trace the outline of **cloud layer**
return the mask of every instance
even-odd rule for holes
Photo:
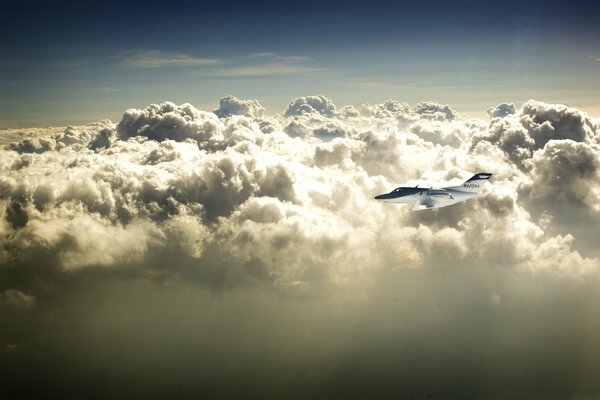
[[[491,336],[488,314],[505,316],[515,329],[523,329],[529,307],[519,311],[519,301],[547,301],[566,322],[596,324],[585,315],[568,315],[566,303],[595,308],[584,296],[598,277],[600,254],[594,240],[600,233],[600,123],[577,109],[530,100],[519,109],[508,103],[489,110],[490,121],[464,119],[447,105],[424,101],[413,107],[392,99],[382,104],[338,107],[323,95],[295,98],[281,115],[267,116],[257,100],[242,100],[228,95],[214,112],[202,111],[189,104],[163,103],[126,111],[118,124],[107,121],[13,142],[0,151],[0,305],[6,312],[5,323],[13,327],[1,336],[5,360],[22,367],[33,361],[49,362],[66,343],[54,333],[68,328],[67,319],[49,317],[54,313],[73,316],[75,349],[92,339],[90,323],[105,333],[112,316],[103,313],[117,304],[98,299],[107,293],[133,303],[131,319],[143,324],[158,303],[147,292],[149,285],[163,296],[182,290],[170,304],[181,309],[174,313],[200,325],[185,328],[212,342],[226,325],[250,335],[246,340],[232,333],[224,334],[224,363],[206,375],[212,378],[211,394],[235,397],[236,392],[219,392],[225,375],[240,380],[258,361],[278,370],[291,359],[299,368],[285,367],[270,392],[279,397],[309,385],[317,395],[343,396],[343,381],[354,396],[395,394],[398,386],[389,369],[406,378],[416,396],[451,393],[451,382],[414,378],[429,368],[438,377],[461,353],[446,349],[446,345],[467,351],[470,341],[476,353],[491,345],[489,359],[483,355],[455,372],[454,380],[477,374],[479,362],[488,373],[510,371],[520,350],[512,334],[500,332],[496,341],[477,341],[466,325],[450,325],[449,334],[429,337],[431,347],[385,349],[395,331],[403,346],[456,317],[454,324],[476,323]],[[476,200],[445,209],[417,212],[373,201],[373,196],[390,190],[399,184],[455,184],[482,170],[495,173],[493,179]],[[508,383],[536,395],[536,382],[562,372],[558,366],[521,382],[512,374],[495,379],[489,377],[456,390],[456,395],[481,394]],[[583,330],[559,333],[549,312],[540,309],[539,324],[523,334],[527,342],[546,328],[573,350],[579,339],[593,340]],[[382,323],[368,334],[365,325],[374,311],[394,316],[390,303],[418,325],[408,328],[398,322]],[[566,394],[595,392],[589,373],[579,381],[566,377],[548,390]],[[303,345],[322,347],[328,368],[318,376],[301,375],[302,366],[314,366],[313,350],[303,354]],[[310,330],[302,334],[302,325],[289,316],[324,324],[333,337],[349,332],[337,345]],[[41,349],[35,329],[51,329],[53,349],[45,360],[31,352]],[[211,332],[184,302],[201,304],[221,328]],[[255,372],[239,385],[261,392],[267,377]],[[261,356],[245,346],[253,342],[269,351],[282,351],[282,360]],[[524,374],[532,373],[543,360],[528,348],[531,358],[521,364]],[[246,303],[250,314],[273,312],[249,322],[235,314]],[[175,339],[179,334],[162,328],[149,336],[156,341]],[[54,377],[43,384],[61,393],[70,380]],[[572,363],[569,353],[550,353],[551,362]],[[40,395],[16,383],[9,394]],[[243,353],[238,369],[228,364],[237,350]],[[86,362],[74,356],[65,368],[77,369]],[[600,370],[595,360],[579,360],[594,373]],[[176,378],[168,375],[156,391],[171,387]],[[145,393],[134,377],[130,395]],[[262,336],[255,328],[282,322]],[[141,329],[122,321],[127,336]],[[136,352],[148,348],[143,344],[130,352],[134,360],[144,359]],[[413,369],[395,364],[402,359],[416,362]],[[383,372],[356,380],[365,369]],[[210,293],[222,293],[217,305],[211,306]],[[98,385],[94,377],[79,373],[75,376]],[[447,304],[447,316],[435,307],[435,302]],[[211,363],[203,360],[195,371],[204,371]],[[327,322],[327,308],[339,323]],[[352,350],[366,333],[367,343]],[[86,317],[85,308],[93,310],[97,317]],[[406,292],[397,295],[391,281]],[[96,341],[91,352],[101,358]],[[354,354],[363,361],[347,364]],[[395,295],[414,306],[398,304]],[[133,293],[127,293],[122,282],[131,285]],[[506,351],[510,361],[497,358]],[[450,335],[468,332],[462,339]],[[97,294],[81,293],[85,287]]]

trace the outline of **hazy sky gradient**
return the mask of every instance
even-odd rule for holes
[[[600,5],[593,1],[480,2],[471,1],[385,2],[307,1],[161,2],[124,1],[108,2],[79,2],[0,2],[0,119],[2,127],[84,123],[103,118],[118,119],[125,108],[167,100],[192,103],[206,110],[215,107],[219,98],[228,94],[259,99],[270,113],[281,112],[290,100],[301,95],[324,94],[341,105],[383,101],[391,97],[414,104],[423,100],[436,100],[477,117],[485,116],[485,109],[504,101],[522,103],[531,98],[570,104],[597,115],[600,108],[600,50],[598,46]]]

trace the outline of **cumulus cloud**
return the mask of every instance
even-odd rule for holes
[[[483,140],[489,141],[501,148],[512,161],[523,169],[531,165],[527,163],[534,151],[542,148],[551,140],[562,140],[569,139],[579,142],[598,143],[598,132],[596,123],[585,113],[573,108],[561,105],[543,103],[538,101],[530,100],[524,104],[517,113],[510,113],[503,117],[493,118],[487,131],[477,136],[473,141],[473,146]],[[491,116],[496,115],[496,111],[492,111]]]
[[[451,121],[458,118],[458,114],[448,105],[443,105],[436,102],[421,102],[416,105],[415,112],[420,115],[426,116],[432,119],[439,120],[444,120]]]
[[[285,116],[297,116],[316,113],[328,117],[333,117],[336,113],[336,108],[333,102],[324,96],[320,95],[321,96],[311,96],[301,97],[296,99],[290,103],[285,111]]]
[[[119,138],[124,139],[139,136],[158,141],[169,139],[181,141],[187,138],[196,139],[204,141],[220,132],[222,125],[215,114],[195,109],[190,103],[179,106],[169,102],[158,105],[154,104],[143,110],[135,109],[127,110],[116,127]]]
[[[502,118],[515,113],[516,111],[515,107],[513,103],[502,103],[494,107],[488,108],[487,112],[490,118]]]
[[[245,387],[259,393],[270,374],[338,394],[342,388],[314,363],[314,353],[282,343],[310,343],[331,366],[343,359],[362,359],[360,368],[337,371],[348,383],[359,370],[384,370],[403,356],[420,360],[432,345],[459,349],[446,362],[462,354],[475,354],[477,362],[510,376],[515,364],[501,357],[520,354],[519,339],[494,344],[492,317],[518,327],[535,309],[522,310],[515,298],[529,306],[530,297],[574,323],[582,322],[565,311],[570,301],[581,305],[580,289],[589,294],[587,283],[599,278],[600,257],[591,240],[600,234],[598,124],[586,114],[569,107],[529,101],[518,111],[506,103],[488,111],[492,121],[466,120],[448,106],[426,101],[413,108],[394,99],[375,105],[337,107],[324,96],[301,97],[291,102],[283,115],[265,116],[259,102],[228,96],[213,113],[168,102],[127,110],[116,125],[109,121],[40,134],[4,146],[0,160],[0,306],[14,329],[0,335],[3,347],[12,346],[11,355],[38,346],[37,329],[51,329],[57,349],[73,341],[80,351],[87,345],[77,335],[97,345],[97,331],[124,345],[135,361],[119,363],[120,373],[139,367],[152,377],[161,375],[138,362],[149,351],[161,360],[154,344],[172,340],[178,360],[197,346],[179,332],[192,332],[218,347],[207,349],[203,361],[219,354],[224,363],[201,380],[218,394],[220,373],[241,380],[257,359],[269,366],[264,375],[250,375]],[[373,196],[401,185],[456,185],[478,171],[494,172],[494,179],[475,200],[444,209],[417,212],[373,201]],[[368,376],[364,387],[351,385],[356,393],[375,393],[384,397],[396,387],[391,376]],[[540,312],[540,328],[522,334],[530,341],[556,329],[554,316]],[[426,380],[429,364],[401,372],[424,385],[432,384],[432,391],[451,386]],[[281,359],[266,359],[264,348],[283,352],[300,370],[282,368]],[[150,331],[136,348],[118,334],[139,334]],[[106,356],[94,349],[100,363],[125,358],[111,348]],[[455,371],[457,380],[480,372],[475,364]],[[561,339],[570,349],[584,333],[570,332]],[[306,327],[323,326],[336,345]],[[465,328],[471,321],[487,334],[485,340]],[[521,367],[536,372],[540,354],[528,352],[534,362]],[[84,359],[73,358],[68,367],[83,371]],[[313,377],[296,375],[307,368],[320,371]],[[33,323],[23,320],[24,313],[39,313]],[[192,371],[212,371],[208,360]],[[155,380],[170,389],[171,375]],[[15,393],[39,394],[14,384]],[[275,387],[272,392],[283,397],[289,388]],[[449,336],[437,328],[441,323],[449,326]],[[410,346],[418,336],[428,344]],[[169,321],[170,327],[157,322],[156,315]],[[406,350],[391,346],[396,337]],[[553,359],[569,364],[563,353]],[[436,376],[446,369],[436,364]]]
[[[395,100],[389,99],[383,103],[374,105],[367,104],[363,106],[364,112],[372,116],[379,118],[392,117],[396,117],[409,116],[412,112],[410,105],[408,103],[402,102]]]
[[[227,96],[220,99],[219,108],[213,111],[218,117],[227,117],[233,115],[244,115],[250,117],[256,117],[262,115],[264,109],[257,100],[246,100],[238,99],[233,96]]]
[[[552,140],[545,145],[543,149],[534,153],[533,162],[535,171],[533,184],[536,188],[529,188],[531,200],[548,207],[574,207],[587,209],[600,212],[599,201],[600,192],[596,191],[600,184],[600,154],[598,146],[570,140]]]
[[[469,204],[458,208],[450,223],[462,222],[446,240],[454,243],[459,254],[473,256],[475,249],[493,248],[498,238],[509,234],[503,230],[507,219],[527,229],[509,233],[515,269],[527,263],[534,253],[522,250],[523,246],[540,246],[569,234],[558,230],[549,236],[528,213],[552,215],[567,204],[597,213],[598,160],[593,125],[577,110],[528,101],[518,114],[495,117],[488,128],[483,122],[461,119],[452,109],[434,102],[419,103],[414,111],[406,104],[390,100],[380,105],[363,105],[363,117],[337,114],[335,104],[323,96],[302,97],[292,102],[285,113],[296,117],[281,131],[262,132],[259,118],[263,110],[256,101],[224,97],[215,113],[231,118],[221,122],[215,114],[198,110],[189,104],[177,105],[168,102],[126,111],[116,127],[108,121],[85,127],[69,127],[59,134],[12,143],[4,150],[1,195],[6,234],[3,258],[6,262],[31,264],[46,259],[62,269],[145,264],[160,251],[167,253],[179,242],[182,254],[201,261],[206,248],[229,255],[250,253],[232,263],[240,266],[251,261],[265,269],[263,278],[275,284],[341,282],[348,269],[341,260],[333,261],[337,252],[358,259],[368,259],[362,247],[348,246],[356,236],[383,248],[397,242],[388,237],[419,237],[400,227],[392,229],[382,242],[380,225],[393,211],[411,223],[428,221],[400,209],[383,208],[370,200],[373,194],[388,190],[401,181],[429,183],[458,182],[477,170],[495,171],[497,182],[513,189],[500,195],[499,187],[479,197],[488,226],[498,227],[490,244],[480,223],[467,224]],[[407,240],[417,265],[427,259],[428,239],[420,246],[416,240]],[[262,215],[265,207],[280,216],[274,222],[252,217],[251,209]],[[415,118],[406,126],[398,124],[398,114]],[[580,262],[582,273],[597,261],[592,259]],[[427,228],[426,238],[435,238],[440,228]],[[332,249],[326,258],[321,258],[323,242]],[[198,241],[182,240],[182,232],[190,232]],[[310,260],[294,257],[312,248]],[[521,169],[533,165],[533,176],[524,176]],[[276,234],[275,248],[264,238]],[[272,257],[282,247],[289,256]],[[572,240],[557,248],[569,252]],[[394,258],[375,258],[380,266]],[[256,253],[261,244],[252,237],[264,240],[265,249]],[[320,232],[313,241],[299,239]],[[496,159],[496,151],[505,152],[505,158]],[[359,219],[353,210],[363,210]],[[307,277],[301,268],[313,271]],[[465,242],[465,234],[475,238]],[[238,273],[250,273],[238,267]]]
[[[447,122],[459,120],[460,118],[459,114],[448,105],[441,104],[436,101],[419,102],[413,109],[408,103],[390,99],[380,104],[364,104],[360,107],[360,111],[363,116],[381,119],[394,119],[401,124],[398,127],[405,128],[413,122],[421,120]]]

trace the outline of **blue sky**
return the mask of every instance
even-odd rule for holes
[[[377,102],[392,98],[414,103],[424,100],[435,100],[449,104],[459,111],[475,117],[485,116],[485,109],[501,102],[521,103],[530,98],[573,105],[596,115],[600,114],[600,29],[597,23],[600,7],[591,1],[479,2],[466,1],[388,2],[310,1],[297,2],[279,1],[188,2],[106,1],[38,1],[0,2],[0,127],[41,126],[85,123],[102,118],[118,120],[123,110],[165,100],[191,103],[203,109],[213,109],[221,96],[232,94],[239,97],[258,99],[270,113],[281,112],[289,101],[301,95],[325,94],[338,105]]]

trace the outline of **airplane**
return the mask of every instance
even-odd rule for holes
[[[414,187],[399,187],[388,193],[379,195],[375,197],[376,200],[388,203],[402,203],[411,205],[411,211],[444,207],[462,202],[477,196],[482,185],[486,181],[490,179],[493,173],[478,173],[459,186],[449,187],[439,189]]]

